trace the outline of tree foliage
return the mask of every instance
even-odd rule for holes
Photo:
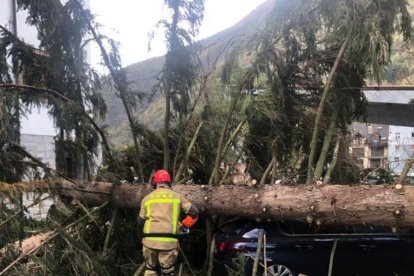
[[[411,38],[411,18],[404,0],[313,0],[307,1],[289,0],[278,1],[268,20],[266,27],[254,41],[232,53],[225,64],[203,70],[196,54],[194,42],[204,13],[204,0],[164,0],[172,17],[158,23],[157,27],[165,31],[167,51],[164,68],[158,77],[159,83],[149,94],[159,91],[165,93],[165,122],[163,130],[149,131],[132,113],[139,97],[130,88],[120,60],[116,42],[102,35],[94,18],[77,0],[70,0],[63,4],[58,0],[18,0],[19,7],[28,11],[28,23],[36,27],[40,44],[39,50],[27,45],[5,29],[0,32],[0,85],[12,84],[12,73],[21,75],[27,86],[0,87],[0,177],[7,182],[17,182],[24,170],[22,159],[29,154],[19,147],[18,121],[26,109],[33,106],[46,105],[58,129],[59,157],[73,155],[78,172],[87,171],[88,165],[99,144],[103,142],[110,157],[95,177],[99,180],[118,183],[121,178],[133,182],[139,174],[139,182],[150,177],[153,170],[163,166],[184,182],[230,184],[240,162],[247,165],[247,172],[241,172],[263,183],[313,182],[323,178],[338,183],[351,183],[359,176],[347,149],[346,140],[348,126],[354,117],[363,115],[366,102],[361,90],[367,79],[380,79],[384,68],[389,64],[394,34],[398,33],[407,43]],[[59,229],[81,218],[87,217],[61,234],[40,253],[29,257],[34,266],[33,271],[48,274],[131,274],[140,260],[135,212],[103,208],[93,214],[84,205],[78,205],[65,214],[54,209],[44,227]],[[100,48],[103,59],[126,110],[134,140],[134,147],[111,150],[105,139],[105,134],[93,120],[105,116],[106,106],[99,92],[102,78],[87,63],[86,50],[90,41],[95,41]],[[211,235],[212,224],[209,220],[198,238]],[[42,163],[31,158],[31,166],[38,167]],[[21,227],[21,221],[14,220],[11,228]],[[1,268],[13,258],[3,259]],[[17,239],[17,233],[4,237]],[[19,273],[26,269],[22,266],[15,269]],[[7,68],[10,59],[12,71]],[[242,184],[254,183],[249,179]],[[47,177],[53,174],[49,169]]]
[[[0,44],[1,84],[6,85],[0,88],[1,96],[1,141],[0,139],[2,169],[0,170],[2,181],[17,182],[25,171],[24,163],[34,168],[45,168],[46,174],[39,174],[39,177],[62,176],[83,179],[92,177],[90,167],[94,162],[94,155],[98,155],[98,145],[102,142],[108,156],[112,156],[103,131],[94,120],[103,118],[106,112],[106,105],[99,93],[102,77],[90,67],[87,56],[90,41],[105,41],[114,48],[108,50],[112,67],[121,68],[115,42],[97,33],[93,26],[93,16],[76,0],[67,1],[63,4],[58,0],[36,1],[18,1],[19,8],[28,11],[27,23],[34,26],[38,31],[39,49],[25,43],[2,26],[0,36]],[[44,248],[44,255],[34,254],[32,259],[34,266],[19,266],[16,274],[29,272],[52,274],[68,274],[85,273],[85,266],[91,275],[96,272],[103,275],[131,273],[131,267],[122,272],[132,253],[138,254],[137,248],[128,248],[129,241],[122,238],[130,235],[123,235],[122,231],[136,231],[134,223],[127,223],[113,231],[117,234],[113,238],[119,246],[115,254],[111,251],[110,257],[98,255],[104,242],[100,238],[111,234],[106,225],[107,208],[102,217],[92,218],[93,223],[75,224],[70,233],[64,233],[53,243]],[[9,114],[24,115],[23,111],[35,106],[46,106],[58,130],[56,151],[59,172],[53,171],[21,147],[16,137],[19,133],[19,126]],[[90,212],[84,205],[70,216],[56,215],[51,223],[42,224],[43,228],[60,229],[66,223],[78,220],[80,210]],[[21,207],[18,202],[19,195],[11,194],[1,195],[1,213]],[[12,223],[16,225],[14,220],[1,227],[2,246],[17,239],[15,234],[6,235]],[[113,158],[106,161],[114,182],[118,182],[122,174]],[[119,212],[117,219],[132,222],[136,221],[136,214]],[[18,239],[25,238],[20,235],[23,226],[27,227],[28,223],[18,216]],[[12,72],[21,77],[24,84],[13,85]],[[76,165],[76,174],[71,174],[65,170],[71,165]],[[2,270],[13,260],[4,258],[5,262],[0,265]],[[4,199],[12,200],[13,204],[3,205]],[[20,109],[17,114],[15,102],[21,102]],[[73,158],[72,164],[64,163],[69,158]],[[31,162],[21,162],[24,157]],[[61,197],[66,204],[71,202]],[[113,263],[121,263],[114,267]],[[113,251],[116,246],[110,246]]]
[[[193,43],[204,14],[204,0],[165,0],[164,2],[171,12],[171,20],[160,20],[156,27],[165,29],[165,34],[167,50],[165,65],[161,73],[160,79],[158,87],[165,93],[165,110],[164,137],[164,169],[169,169],[169,133],[171,110],[175,111],[181,124],[183,123],[183,118],[189,113],[190,105],[190,91],[194,84],[197,72],[197,57]],[[172,109],[169,105],[172,104]]]
[[[411,19],[405,1],[358,1],[346,0],[330,1],[316,0],[314,1],[279,1],[271,15],[261,40],[255,45],[256,59],[251,68],[257,76],[261,76],[265,79],[266,87],[250,110],[251,131],[248,135],[247,145],[254,161],[257,165],[258,175],[262,175],[269,162],[271,167],[279,167],[273,173],[282,170],[277,177],[289,175],[296,163],[302,171],[304,163],[302,159],[308,159],[307,179],[313,181],[318,180],[323,170],[327,165],[326,152],[321,151],[324,144],[327,149],[333,150],[332,136],[337,134],[346,135],[348,125],[355,116],[363,115],[366,102],[362,93],[362,88],[367,78],[379,78],[385,67],[389,62],[393,36],[397,32],[401,33],[405,41],[411,40]],[[343,47],[343,56],[338,56],[338,52]],[[328,132],[331,120],[333,121],[332,130]],[[332,78],[327,78],[330,73]]]

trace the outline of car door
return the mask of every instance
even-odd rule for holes
[[[396,246],[393,247],[394,251],[398,251],[398,253],[395,252],[398,258],[395,262],[391,267],[393,271],[397,271],[395,275],[404,276],[408,276],[413,275],[414,271],[414,264],[413,260],[414,252],[414,230],[405,230],[403,231],[399,231],[394,235],[398,237],[398,242]]]
[[[405,242],[398,237],[398,235],[393,234],[390,230],[383,227],[359,226],[352,226],[348,235],[341,237],[338,242],[338,246],[335,255],[335,266],[333,275],[362,275],[366,276],[397,275],[401,275],[396,273],[403,268],[405,262],[403,258],[404,251],[409,251],[409,247],[406,247]]]
[[[277,245],[275,257],[274,261],[287,264],[294,268],[296,272],[312,276],[313,275],[327,275],[329,262],[329,258],[334,239],[331,235],[320,235],[315,228],[312,227],[307,224],[298,222],[287,222],[280,224],[280,230],[281,238]]]

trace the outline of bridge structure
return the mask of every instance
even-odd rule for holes
[[[358,118],[358,122],[363,122],[377,124],[394,125],[399,126],[414,127],[414,86],[368,86],[363,88],[364,93],[368,103],[366,107],[366,114],[365,118]]]

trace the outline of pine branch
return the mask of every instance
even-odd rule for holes
[[[36,253],[39,248],[51,241],[60,234],[81,222],[87,218],[89,218],[91,214],[96,213],[96,212],[109,204],[109,202],[105,202],[100,206],[96,208],[89,213],[85,215],[66,226],[60,229],[53,231],[53,233],[49,236],[37,246],[26,253],[21,255],[4,269],[0,272],[0,276],[5,274],[11,268],[21,261],[24,258]]]
[[[21,146],[15,143],[11,143],[13,142],[9,143],[11,144],[19,149],[23,154],[34,162],[34,164],[40,167],[49,172],[51,172],[55,173],[60,177],[75,184],[79,184],[76,181],[66,176],[60,172],[52,168],[51,168],[45,164],[39,159],[35,157],[27,151]]]
[[[73,2],[77,4],[82,16],[84,17],[86,22],[87,22],[88,28],[92,35],[94,40],[98,45],[104,62],[110,73],[115,83],[115,86],[119,93],[120,97],[125,109],[130,126],[133,138],[135,150],[135,154],[134,156],[136,168],[140,178],[140,181],[144,182],[144,180],[141,162],[141,151],[138,137],[137,133],[137,127],[133,118],[133,115],[130,109],[127,99],[127,88],[126,79],[125,73],[121,67],[114,65],[110,58],[108,53],[103,44],[102,38],[97,32],[97,28],[92,25],[92,21],[91,17],[84,9],[82,5],[77,1]]]
[[[235,104],[236,104],[238,100],[238,95],[237,97],[234,101],[234,103],[230,110],[227,119],[226,124],[222,131],[220,138],[215,162],[215,166],[209,180],[209,184],[210,186],[213,182],[215,183],[219,183],[218,180],[218,171],[220,167],[221,162],[229,147],[242,128],[245,123],[247,122],[247,118],[244,118],[239,124],[236,128],[235,130],[230,136],[224,144],[224,140],[227,133],[230,121],[230,119],[233,113],[235,108]],[[240,95],[241,91],[237,93]]]
[[[311,149],[310,151],[308,163],[307,180],[307,184],[311,184],[313,179],[314,171],[314,162],[316,155],[317,146],[317,142],[319,131],[320,123],[322,119],[324,108],[330,94],[332,82],[347,48],[348,42],[348,37],[342,44],[340,49],[337,55],[333,66],[332,67],[325,85],[321,99],[319,105],[318,110],[313,129],[312,139],[310,145]]]
[[[203,122],[200,122],[199,126],[197,128],[191,141],[189,146],[188,147],[185,155],[178,169],[175,177],[176,179],[180,179],[184,169],[187,164],[192,150],[199,135],[200,130],[203,124]]]
[[[52,196],[47,196],[45,197],[38,199],[40,200],[35,200],[32,204],[25,206],[24,206],[18,211],[14,214],[6,219],[4,221],[0,222],[0,226],[4,225],[5,224],[9,221],[11,220],[23,212],[32,207],[44,201],[45,200],[50,198]]]
[[[95,194],[102,195],[111,195],[111,192],[91,190],[85,189],[80,186],[77,186],[70,182],[62,180],[36,180],[29,182],[17,182],[12,184],[0,182],[0,192],[11,194],[11,195],[29,191],[34,190],[44,191],[59,190],[78,191],[78,192]]]
[[[414,164],[414,151],[412,154],[407,160],[402,171],[400,176],[397,181],[398,183],[403,184],[409,172],[412,167],[412,164]]]
[[[4,84],[0,84],[0,90],[4,89],[5,92],[10,91],[7,89],[12,89],[30,91],[39,92],[43,92],[59,99],[69,104],[77,104],[72,100],[65,96],[61,93],[55,90],[51,89],[28,85]],[[83,111],[83,116],[91,123],[94,128],[99,134],[102,140],[102,143],[108,156],[109,162],[112,166],[116,168],[118,167],[117,163],[114,158],[105,134],[103,130],[99,127],[93,118],[85,111]]]
[[[208,79],[209,81],[211,75],[215,72],[218,61],[230,44],[231,41],[225,45],[223,50],[217,55],[212,64],[204,74],[202,74],[202,79],[198,81],[202,82],[201,83],[199,90],[198,88],[198,94],[196,98],[193,103],[192,108],[191,106],[190,111],[183,128],[177,144],[177,148],[174,160],[174,164],[173,166],[174,170],[175,170],[178,157],[182,142],[186,131],[188,126],[194,115],[196,106],[199,102],[204,94],[207,92],[208,86]]]

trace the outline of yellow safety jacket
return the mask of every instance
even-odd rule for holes
[[[179,228],[179,220],[181,212],[188,213],[192,204],[179,193],[172,190],[167,185],[159,185],[158,188],[149,194],[142,200],[139,216],[145,220],[143,231],[144,234],[143,245],[149,248],[164,250],[169,250],[177,248],[177,235]]]

